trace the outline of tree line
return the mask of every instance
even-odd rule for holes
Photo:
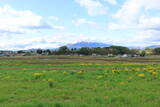
[[[99,47],[93,48],[86,47],[78,48],[68,48],[67,46],[63,46],[55,50],[48,50],[50,49],[44,50],[40,49],[36,50],[36,53],[42,55],[42,54],[47,55],[86,55],[84,56],[91,55],[103,55],[114,56],[119,55],[123,55],[127,54],[125,55],[136,56],[142,56],[142,57],[146,55],[160,55],[160,48],[151,49],[149,48],[143,50],[139,49],[129,49],[128,47],[118,46],[102,47],[104,48]]]

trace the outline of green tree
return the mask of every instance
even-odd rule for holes
[[[111,54],[115,55],[119,55],[128,54],[129,52],[129,48],[120,46],[111,46],[107,48],[106,48],[108,53]]]
[[[159,55],[160,55],[160,48],[155,48],[154,50],[154,54]]]
[[[98,55],[105,55],[106,53],[106,49],[104,48],[96,47],[98,48],[93,48],[93,53],[97,54]]]
[[[80,54],[87,55],[91,55],[92,53],[92,49],[91,49],[87,47],[83,47],[79,49],[78,53]]]
[[[63,46],[59,48],[57,52],[59,53],[57,54],[66,55],[70,53],[70,52],[69,48],[67,46]]]
[[[43,50],[42,49],[38,49],[37,52],[38,54],[42,54],[43,52]]]
[[[140,54],[141,57],[144,57],[146,54],[145,50],[143,50]]]
[[[136,55],[140,55],[140,53],[141,53],[139,49],[132,49],[131,48],[130,53],[132,56]]]
[[[144,51],[146,52],[146,55],[153,55],[154,53],[154,49],[150,48],[146,48]]]

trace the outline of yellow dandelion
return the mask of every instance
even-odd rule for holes
[[[138,74],[137,76],[141,77],[145,77],[145,74],[143,73]]]
[[[49,82],[54,82],[55,80],[50,78],[46,80]]]
[[[153,76],[157,76],[159,74],[157,72],[153,72],[151,73]]]
[[[152,70],[148,70],[149,73],[155,72]]]
[[[45,74],[42,73],[34,73],[33,76],[36,76],[34,77],[39,78]]]

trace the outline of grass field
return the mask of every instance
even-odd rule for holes
[[[160,107],[160,57],[136,58],[118,58],[96,57],[82,57],[60,56],[52,56],[50,57],[11,57],[7,58],[3,57],[0,58],[0,107]]]

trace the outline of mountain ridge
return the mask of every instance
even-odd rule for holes
[[[72,44],[68,44],[67,47],[72,48],[76,48],[87,47],[91,48],[100,47],[107,47],[112,46],[112,44],[108,44],[97,42],[89,42],[81,41],[83,42],[79,42]]]

